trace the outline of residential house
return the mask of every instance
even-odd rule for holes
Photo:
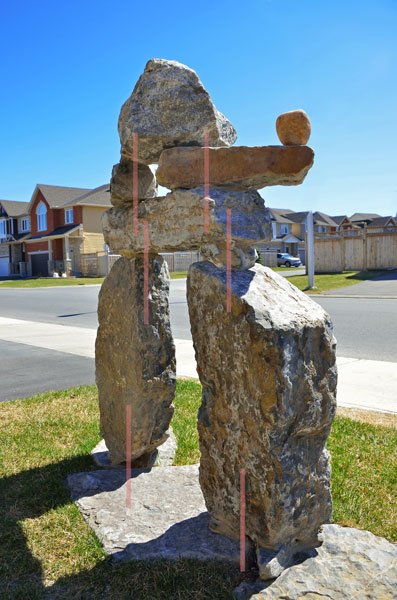
[[[264,245],[259,250],[263,249],[265,251],[287,252],[297,256],[304,252],[304,248],[305,244],[304,237],[301,237],[301,226],[290,219],[290,215],[294,214],[292,210],[286,209],[270,208],[272,231],[272,241]]]
[[[379,217],[375,218],[367,225],[367,229],[368,233],[386,233],[390,231],[395,231],[397,226],[397,220],[391,216],[387,216],[383,217]]]
[[[308,211],[300,212],[295,212],[289,209],[270,208],[272,227],[272,241],[267,244],[262,246],[259,250],[283,252],[289,253],[295,256],[299,256],[304,263],[305,259],[305,250],[306,224]],[[337,225],[333,219],[324,213],[318,212],[314,212],[313,217],[315,234],[326,234],[333,235],[337,233]]]
[[[4,200],[0,200],[0,276],[8,276],[14,274],[19,274],[19,263],[25,260],[23,242],[29,234],[30,228],[30,224],[28,212],[29,203],[16,201]],[[14,273],[12,265],[18,265]]]
[[[94,189],[78,188],[37,184],[27,209],[30,220],[30,234],[23,241],[23,251],[22,259],[19,263],[19,271],[21,275],[34,276],[47,276],[55,272],[65,272],[69,274],[79,274],[80,254],[104,250],[104,241],[101,225],[101,214],[110,207],[110,186],[107,184]],[[14,271],[17,265],[13,265]]]
[[[381,216],[381,215],[374,213],[355,213],[350,217],[350,221],[354,224],[358,226],[363,227],[369,224],[373,219],[382,217]]]
[[[383,217],[378,214],[374,213],[355,213],[350,217],[350,221],[358,228],[362,229],[367,228],[368,232],[375,233],[382,233],[390,231],[394,231],[397,225],[397,220],[391,216],[387,216]]]
[[[333,216],[331,217],[334,222],[335,222],[336,226],[336,230],[338,234],[342,232],[354,230],[358,229],[357,228],[357,226],[352,223],[352,222],[347,215],[341,215],[337,216]]]

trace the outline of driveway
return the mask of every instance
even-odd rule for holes
[[[97,324],[96,311],[99,286],[33,289],[0,289],[0,348],[2,359],[0,363],[0,401],[29,396],[34,393],[80,385],[94,383],[94,344]],[[374,407],[380,402],[385,409],[394,410],[397,382],[397,302],[389,298],[379,299],[350,296],[329,297],[314,297],[329,313],[334,322],[339,366],[339,398],[347,405]],[[178,375],[195,376],[195,367],[186,300],[186,280],[174,280],[171,284],[170,301],[171,323],[177,349]]]

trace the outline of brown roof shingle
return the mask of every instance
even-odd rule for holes
[[[3,207],[9,217],[18,217],[27,214],[29,205],[29,202],[25,202],[8,200],[0,200],[0,203]]]
[[[83,194],[71,200],[64,203],[62,207],[79,205],[83,205],[90,206],[88,205],[105,206],[103,207],[111,206],[110,195],[110,185],[109,183],[98,187],[92,190],[87,191]]]
[[[58,208],[62,206],[74,199],[89,191],[89,188],[79,188],[62,186],[58,186],[43,184],[37,184],[35,191],[40,190],[47,202],[50,208]]]

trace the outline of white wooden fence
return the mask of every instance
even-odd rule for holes
[[[369,232],[364,229],[359,231],[347,232],[337,236],[315,237],[315,273],[338,272],[352,270],[371,270],[397,268],[397,231],[383,232]]]
[[[106,276],[110,271],[113,265],[121,255],[109,254],[105,252],[97,252],[95,253],[86,253],[80,255],[80,271],[83,276],[88,277],[97,277]],[[199,252],[179,252],[177,253],[161,253],[167,262],[170,272],[176,272],[187,271],[190,265],[202,259]]]

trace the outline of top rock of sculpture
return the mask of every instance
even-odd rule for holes
[[[205,142],[205,134],[208,133],[208,143],[212,146],[229,146],[236,141],[237,135],[233,126],[224,115],[217,110],[195,71],[178,62],[159,59],[153,59],[148,62],[131,95],[123,105],[120,113],[118,125],[122,155],[146,164],[157,163],[163,149],[179,146],[203,146]],[[133,151],[134,133],[138,135],[138,150]]]

